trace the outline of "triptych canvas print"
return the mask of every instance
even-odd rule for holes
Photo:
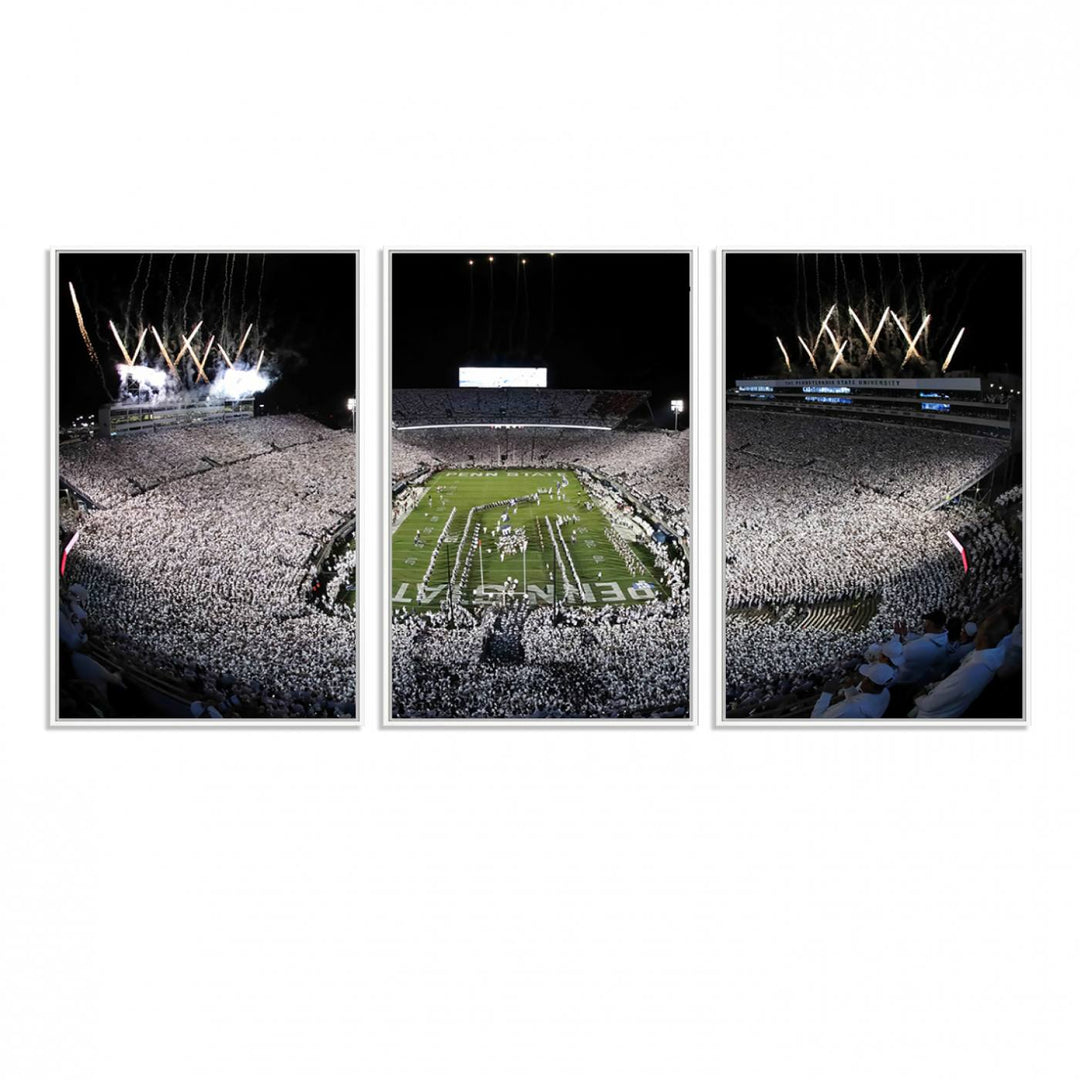
[[[363,355],[361,329],[377,304],[361,285],[359,252],[269,251],[56,252],[53,264],[54,627],[52,723],[61,725],[326,726],[871,726],[1023,723],[1024,254],[1017,252],[718,252],[707,295],[696,251],[477,250],[384,252],[382,357]],[[381,716],[358,710],[358,627],[383,645]],[[698,322],[716,301],[716,357],[698,354]],[[356,429],[378,423],[382,457],[360,452]],[[378,597],[357,587],[368,565],[381,568]],[[695,469],[715,460],[715,490],[694,485]],[[366,472],[379,504],[362,506],[357,487]],[[699,372],[708,367],[716,393],[698,396]],[[716,625],[711,656],[700,647],[703,626]]]

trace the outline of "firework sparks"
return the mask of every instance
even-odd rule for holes
[[[790,373],[791,369],[791,364],[789,356],[780,338],[778,336],[776,339],[784,358],[785,364],[788,372]]]
[[[842,358],[844,350],[849,342],[846,339],[838,348],[829,370],[830,375]]]
[[[927,328],[931,318],[930,314],[926,314],[923,321],[913,339],[910,340],[909,348],[903,359],[903,364],[910,358],[921,358],[916,347],[920,337]]]
[[[151,331],[158,345],[161,356],[165,359],[170,371],[175,375],[177,374],[176,368],[170,355],[165,345],[155,327],[151,326]]]
[[[135,348],[132,354],[131,364],[136,364],[142,349],[147,331],[144,327],[141,332]]]
[[[69,289],[78,325],[89,355],[95,364],[99,365],[99,361],[86,329],[81,310],[74,289],[73,285],[69,280]]]
[[[961,328],[948,352],[947,356],[942,368],[942,374],[947,370],[962,336],[963,336],[965,328]]]
[[[123,356],[125,363],[130,366],[133,365],[133,361],[126,348],[113,322],[109,319],[108,324],[110,329]]]
[[[867,359],[877,354],[876,344],[889,314],[889,308],[885,309],[874,333],[872,336],[866,330],[855,311],[849,307],[849,313],[861,332],[867,343]]]
[[[230,369],[233,367],[233,362],[226,351],[223,347],[219,341],[218,348],[226,363]]]
[[[209,357],[215,341],[215,338],[212,334],[204,352],[201,363],[197,359],[196,362],[199,372],[199,376],[204,381],[208,383],[210,381],[206,375],[205,370],[205,366]]]
[[[249,325],[242,338],[239,346],[234,356],[234,362],[238,363],[242,352],[252,328],[252,324]]]
[[[191,346],[191,342],[202,326],[202,320],[198,323],[187,337],[182,337],[182,343],[176,358],[178,364],[183,358],[185,352],[189,352],[197,368],[199,367],[199,360],[195,352]]]
[[[816,372],[818,370],[815,357],[815,353],[801,336],[797,338],[806,352],[815,371]]]
[[[891,312],[892,318],[910,347],[912,344],[912,339],[906,327],[895,311]]]
[[[827,328],[828,323],[836,309],[835,303],[829,310],[822,323],[814,343],[813,352],[815,352],[820,343],[822,337]]]

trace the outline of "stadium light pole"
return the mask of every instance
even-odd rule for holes
[[[674,414],[675,422],[675,431],[678,432],[679,415],[684,411],[684,401],[681,399],[673,399],[671,402],[671,410]]]
[[[353,432],[355,432],[355,417],[356,399],[352,397],[347,399],[347,408],[351,415],[351,424]]]

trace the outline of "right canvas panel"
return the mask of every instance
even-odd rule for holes
[[[1024,494],[1025,255],[1017,251],[722,252],[719,278],[722,346],[721,554],[722,724],[726,725],[1014,725],[1024,723]]]

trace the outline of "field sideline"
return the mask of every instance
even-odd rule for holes
[[[472,521],[483,529],[483,590],[481,586],[481,556],[476,553],[463,589],[455,585],[455,599],[472,606],[502,602],[503,584],[509,576],[518,580],[513,589],[519,600],[525,590],[531,603],[550,603],[554,592],[552,547],[545,518],[578,516],[579,521],[563,525],[563,534],[584,587],[586,603],[645,603],[668,595],[653,567],[652,556],[642,544],[630,544],[647,570],[632,574],[604,531],[613,525],[599,508],[586,509],[588,496],[576,474],[568,470],[502,469],[446,469],[426,481],[422,498],[392,535],[391,599],[394,610],[419,610],[435,608],[445,599],[449,580],[470,507],[533,495],[540,489],[553,489],[557,494],[542,494],[539,505],[531,500],[513,507],[499,506],[475,513]],[[502,559],[489,530],[498,526],[504,513],[513,529],[524,528],[529,542],[523,558],[519,552]],[[434,545],[454,507],[456,511],[449,534],[453,541],[440,549],[437,562],[420,597],[420,583],[429,564]],[[563,599],[565,583],[559,570],[559,599]],[[422,544],[415,543],[418,529]],[[560,489],[562,476],[568,483]]]

